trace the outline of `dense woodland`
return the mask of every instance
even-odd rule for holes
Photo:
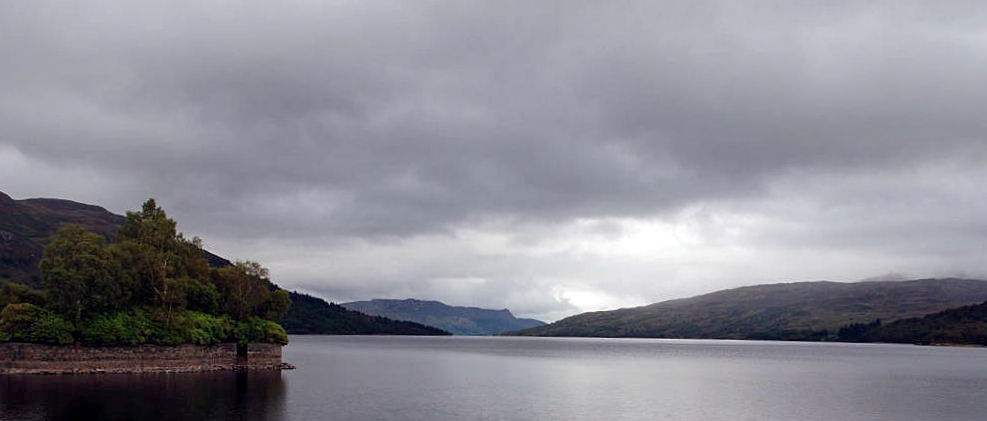
[[[838,332],[838,340],[849,342],[878,342],[928,344],[956,344],[987,345],[987,301],[981,304],[960,307],[920,317],[904,319],[885,324],[878,319],[866,324],[862,323],[850,324],[842,327]]]
[[[176,223],[150,198],[138,212],[128,212],[113,242],[107,242],[105,237],[71,224],[61,227],[45,248],[38,266],[43,287],[39,290],[12,282],[4,282],[0,289],[0,341],[11,341],[55,344],[118,345],[156,344],[213,344],[232,341],[243,343],[250,342],[287,343],[287,335],[278,322],[291,306],[289,294],[269,282],[267,270],[257,263],[248,261],[217,268],[209,266],[199,238],[188,239],[176,230]]]

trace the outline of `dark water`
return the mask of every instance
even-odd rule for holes
[[[987,349],[903,346],[723,341],[497,338],[356,337],[296,336],[285,350],[285,359],[300,368],[294,371],[272,372],[148,375],[0,376],[0,418],[15,420],[69,419],[114,420],[470,420],[987,420]]]

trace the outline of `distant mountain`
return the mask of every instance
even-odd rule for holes
[[[720,291],[691,298],[667,301],[641,307],[586,313],[566,318],[549,325],[508,333],[512,335],[535,336],[633,337],[810,340],[835,339],[841,326],[857,323],[868,323],[876,319],[890,321],[921,316],[955,307],[987,301],[987,281],[962,279],[924,279],[920,280],[845,283],[831,282],[805,282],[750,286]]]
[[[508,309],[496,310],[471,307],[450,306],[438,301],[427,301],[412,299],[397,300],[393,299],[375,299],[368,301],[361,301],[342,303],[343,307],[371,315],[387,317],[393,319],[411,321],[440,328],[458,335],[488,335],[545,325],[545,323],[534,319],[517,319]]]
[[[42,286],[37,265],[41,258],[44,247],[60,226],[71,223],[80,225],[88,230],[104,236],[108,240],[113,240],[125,217],[111,213],[102,207],[59,199],[36,199],[14,200],[0,191],[0,282],[10,281],[38,288]],[[449,332],[413,323],[401,322],[370,316],[347,310],[318,298],[296,293],[291,293],[293,303],[286,316],[283,324],[288,333],[357,334],[449,335]],[[212,267],[230,266],[231,261],[204,250],[203,255]]]
[[[304,294],[294,292],[290,293],[292,303],[292,307],[281,323],[289,334],[374,334],[397,335],[449,335],[450,333],[441,329],[408,321],[392,320],[388,318],[364,314],[360,312],[346,309],[340,305],[329,303],[319,298]]]
[[[936,344],[964,344],[987,345],[987,301],[981,304],[959,307],[915,318],[902,319],[883,325],[879,319],[869,323],[860,323],[844,326],[837,333],[838,340],[852,342],[874,342]]]

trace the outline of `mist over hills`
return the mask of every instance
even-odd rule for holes
[[[534,336],[633,337],[809,340],[836,339],[837,331],[846,324],[867,323],[880,319],[887,322],[926,315],[956,307],[980,303],[987,300],[987,281],[966,279],[922,279],[907,281],[885,281],[845,283],[827,281],[786,283],[740,287],[684,299],[671,300],[640,307],[586,313],[566,318],[548,325],[509,333],[513,335]]]
[[[343,303],[343,307],[371,315],[381,316],[397,320],[411,321],[440,328],[458,335],[489,335],[546,325],[541,320],[517,318],[507,309],[496,310],[473,307],[450,306],[441,302],[412,299],[374,299],[367,301],[359,301]]]

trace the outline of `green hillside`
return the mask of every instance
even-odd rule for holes
[[[809,340],[835,339],[840,327],[855,323],[868,323],[876,319],[888,321],[922,316],[960,306],[987,301],[987,282],[967,279],[924,279],[908,281],[842,283],[834,282],[805,282],[750,286],[720,291],[691,298],[667,301],[640,307],[580,314],[544,326],[508,333],[512,335],[535,336],[632,337]]]

